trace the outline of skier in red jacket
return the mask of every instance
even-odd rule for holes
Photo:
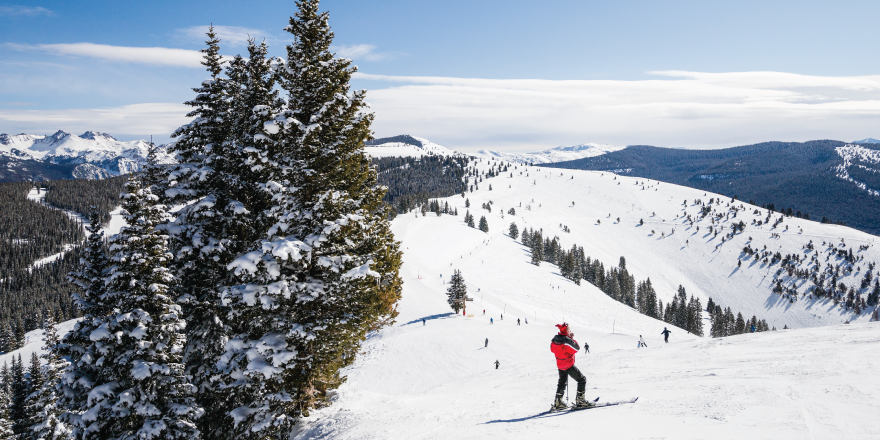
[[[555,356],[559,373],[559,377],[555,400],[553,404],[553,409],[564,409],[568,407],[562,400],[569,375],[578,383],[576,399],[574,407],[577,408],[588,407],[593,405],[585,400],[585,395],[586,379],[576,366],[574,366],[576,353],[580,350],[579,344],[573,339],[574,335],[571,331],[567,322],[562,324],[556,325],[559,329],[559,333],[552,339],[551,346],[551,350]]]

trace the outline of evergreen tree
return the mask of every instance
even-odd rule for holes
[[[102,356],[98,351],[102,346],[91,340],[90,336],[107,322],[105,317],[112,309],[112,303],[105,297],[106,289],[104,281],[110,264],[104,246],[104,238],[98,211],[93,208],[88,217],[88,237],[82,248],[78,271],[69,273],[69,280],[78,287],[79,292],[73,294],[74,303],[84,316],[64,338],[58,346],[58,355],[70,360],[71,364],[64,372],[61,380],[62,392],[59,396],[60,406],[66,410],[64,418],[69,425],[77,425],[86,405],[88,394],[91,389],[90,384],[96,380],[99,368],[96,363]]]
[[[518,238],[519,234],[518,228],[514,221],[510,224],[509,231],[509,235],[515,240]]]
[[[86,439],[160,439],[193,439],[201,436],[193,421],[203,412],[196,405],[192,387],[185,375],[180,353],[185,341],[183,333],[185,324],[180,315],[180,308],[168,295],[168,285],[173,279],[166,264],[172,257],[167,248],[167,237],[155,229],[165,214],[164,206],[156,204],[157,198],[133,177],[127,183],[122,205],[127,226],[111,240],[110,255],[111,266],[105,280],[106,292],[99,298],[110,310],[102,325],[88,336],[95,347],[88,351],[102,356],[95,364],[95,374],[86,389],[88,398],[77,412],[82,414],[75,432],[76,437]]]
[[[735,324],[735,334],[741,334],[745,333],[746,329],[746,326],[745,321],[741,313],[738,313],[737,316]]]
[[[466,286],[460,271],[456,269],[450,281],[450,285],[447,290],[448,302],[456,314],[464,308],[467,295]]]
[[[25,433],[28,427],[28,423],[26,408],[26,399],[29,394],[29,388],[25,376],[25,372],[21,355],[20,353],[17,357],[13,357],[13,360],[9,380],[9,387],[11,392],[10,415],[10,419],[13,425],[12,427],[14,434],[19,435]]]
[[[474,228],[475,224],[473,216],[467,211],[465,217],[465,222],[469,227]]]
[[[485,217],[486,216],[481,216],[481,218],[479,224],[479,229],[483,232],[488,233],[489,229],[488,223]]]
[[[295,41],[287,47],[287,61],[274,70],[286,104],[266,122],[263,137],[271,141],[263,165],[267,173],[266,189],[272,197],[266,212],[273,224],[254,245],[230,264],[237,281],[223,292],[235,336],[226,344],[226,351],[218,365],[221,371],[219,379],[237,406],[231,413],[236,438],[279,438],[287,435],[300,417],[308,416],[310,409],[328,405],[329,392],[344,381],[339,369],[351,364],[368,332],[390,323],[396,315],[395,305],[401,292],[399,244],[394,241],[387,219],[388,207],[381,202],[384,192],[363,149],[373,116],[365,110],[364,91],[350,93],[349,80],[356,69],[348,59],[337,58],[329,51],[333,36],[326,13],[319,13],[317,0],[298,1],[298,11],[286,28]]]
[[[10,391],[9,382],[11,379],[11,373],[7,364],[5,362],[0,377],[0,440],[14,439],[16,437],[13,428],[13,423],[11,417],[10,409],[12,400]]]
[[[58,401],[60,386],[61,373],[67,367],[68,362],[58,356],[57,349],[59,342],[54,318],[50,314],[46,319],[44,326],[45,330],[43,341],[47,352],[41,356],[46,362],[42,369],[42,385],[29,396],[27,403],[28,411],[31,415],[29,422],[32,437],[45,440],[61,440],[70,438],[71,430],[60,418],[62,411]]]
[[[531,263],[537,266],[544,260],[543,255],[543,241],[541,232],[537,231],[530,234],[531,248]]]
[[[197,389],[198,404],[207,411],[199,422],[200,431],[209,439],[232,438],[233,433],[227,428],[234,422],[229,414],[237,405],[213,378],[219,373],[216,366],[233,331],[226,319],[229,312],[220,297],[228,285],[238,283],[227,265],[262,237],[269,224],[264,213],[268,207],[270,195],[266,190],[268,157],[274,125],[267,125],[280,105],[266,45],[248,41],[248,58],[235,56],[226,68],[226,78],[221,77],[218,41],[210,29],[203,63],[212,76],[211,81],[196,89],[197,99],[186,103],[197,108],[189,114],[197,119],[174,133],[180,138],[175,147],[184,159],[173,171],[178,183],[169,192],[180,195],[176,201],[197,200],[180,210],[175,221],[162,227],[171,237],[169,246],[175,257],[171,270],[180,282],[174,285],[172,293],[178,300],[188,324],[183,358],[187,372]],[[217,117],[213,120],[205,119],[212,115]]]

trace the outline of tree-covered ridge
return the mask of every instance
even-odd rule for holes
[[[880,233],[880,199],[851,181],[839,177],[838,167],[846,165],[837,150],[846,146],[845,142],[826,140],[804,142],[770,142],[732,148],[713,150],[688,150],[642,146],[635,146],[595,157],[544,165],[548,167],[608,171],[626,175],[643,177],[691,187],[752,201],[761,206],[774,206],[779,213],[790,209],[816,221],[838,222],[874,234]],[[880,169],[876,163],[870,161],[868,169],[858,167],[866,163],[855,160],[845,168],[853,178],[871,185],[878,184],[875,175]],[[869,149],[877,147],[860,145]]]
[[[75,212],[87,217],[92,209],[97,210],[101,223],[107,223],[111,217],[109,213],[119,205],[119,195],[123,192],[126,176],[120,176],[107,179],[95,180],[76,179],[72,180],[58,180],[40,183],[47,191],[45,199],[51,206]]]
[[[425,156],[420,158],[408,157],[389,157],[372,159],[372,164],[377,167],[379,183],[388,188],[383,200],[394,208],[398,214],[407,212],[417,207],[426,205],[431,198],[440,198],[462,193],[468,188],[465,177],[469,172],[468,167],[469,159],[465,157],[439,156]]]
[[[2,183],[0,187],[0,203],[3,207],[0,213],[0,250],[0,283],[7,282],[19,272],[29,267],[37,260],[63,251],[65,246],[79,243],[85,237],[80,224],[62,211],[48,207],[26,198],[32,187],[31,183]]]

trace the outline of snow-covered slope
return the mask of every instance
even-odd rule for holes
[[[368,143],[364,150],[372,157],[421,157],[426,155],[449,156],[460,154],[441,145],[432,142],[426,139],[407,135],[400,135],[392,137],[377,139]]]
[[[880,143],[880,140],[872,138],[867,138],[862,140],[856,141],[853,142],[855,143]]]
[[[736,218],[749,224],[744,233],[716,247],[722,238],[707,234],[708,219],[686,226],[677,215],[696,212],[692,201],[718,197],[687,188],[596,172],[547,170],[521,167],[489,181],[495,189],[468,193],[472,215],[487,217],[491,230],[486,234],[463,225],[464,199],[458,196],[445,199],[459,210],[459,216],[402,214],[393,221],[395,237],[402,242],[404,287],[397,324],[372,335],[363,345],[363,354],[346,372],[348,380],[338,391],[334,406],[315,412],[296,433],[295,439],[398,439],[671,438],[880,439],[880,428],[866,422],[880,407],[880,381],[872,371],[880,356],[873,344],[880,342],[880,325],[834,306],[830,301],[802,299],[793,303],[771,292],[768,285],[777,267],[751,261],[736,265],[744,245],[798,253],[812,239],[826,264],[821,243],[872,244],[875,237],[846,228],[787,218],[777,227],[750,225],[750,215],[740,212]],[[694,337],[674,328],[670,344],[664,344],[659,333],[666,324],[641,315],[584,282],[580,287],[562,278],[554,265],[529,265],[529,250],[504,234],[512,221],[522,227],[543,228],[545,235],[559,235],[565,248],[577,243],[609,265],[626,255],[628,268],[639,280],[649,276],[665,304],[678,284],[705,300],[708,296],[747,315],[756,314],[781,329],[784,323],[798,328],[715,339]],[[577,340],[590,345],[590,353],[578,353],[577,366],[588,375],[587,397],[609,401],[638,396],[636,404],[565,414],[542,415],[552,400],[558,373],[548,345],[559,321],[572,323]],[[444,292],[453,269],[461,270],[471,298],[466,316],[451,314]],[[877,249],[870,246],[861,265],[878,260]],[[644,335],[648,348],[636,349],[639,335]],[[492,200],[491,214],[478,207]],[[561,232],[560,224],[569,226],[571,233]],[[501,214],[515,207],[516,215]]]
[[[44,353],[43,330],[39,329],[25,333],[24,347],[9,353],[0,354],[0,367],[4,364],[11,365],[13,357],[17,357],[21,354],[22,360],[26,363],[30,360],[31,354],[35,352],[39,355]],[[74,319],[57,324],[57,327],[59,336],[66,334],[72,330],[78,319]]]
[[[96,179],[139,171],[146,162],[150,144],[143,140],[123,142],[117,140],[108,134],[88,131],[79,136],[60,131],[51,135],[40,135],[20,134],[16,135],[0,134],[0,155],[18,159],[28,159],[55,164],[76,164],[71,177]],[[165,146],[160,146],[158,159],[162,163],[169,163],[174,160],[165,153]]]
[[[596,156],[623,149],[626,147],[606,144],[589,143],[567,147],[559,147],[538,152],[528,153],[514,153],[489,150],[480,150],[477,154],[487,158],[518,163],[529,163],[540,164],[567,161]]]

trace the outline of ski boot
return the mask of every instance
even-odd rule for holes
[[[562,397],[563,399],[563,394],[556,394],[555,400],[553,404],[551,406],[551,412],[555,411],[559,411],[567,409],[569,407],[563,402]]]
[[[575,404],[572,408],[578,409],[591,407],[595,405],[594,403],[586,400],[584,396],[584,392],[577,392]]]

